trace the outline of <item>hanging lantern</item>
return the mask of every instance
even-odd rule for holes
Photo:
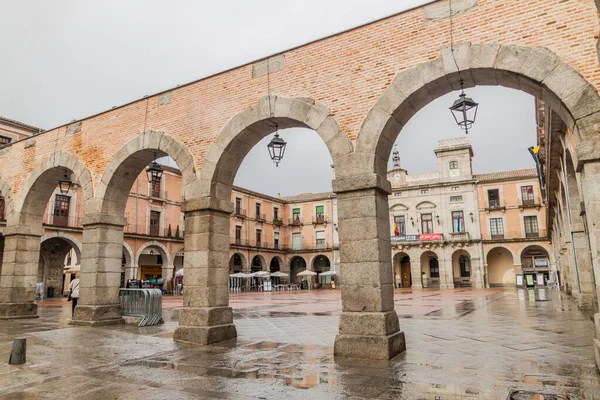
[[[459,99],[455,101],[453,105],[450,109],[453,115],[456,122],[460,128],[466,131],[466,134],[468,134],[468,130],[471,129],[475,121],[477,114],[478,104],[470,98],[466,96],[462,88],[463,84],[461,79],[461,94],[459,95]]]
[[[68,170],[64,170],[64,176],[59,181],[59,189],[61,194],[64,195],[68,194],[72,186],[72,181],[69,179],[67,171]]]
[[[279,136],[277,129],[277,125],[275,125],[276,131],[275,135],[271,141],[267,146],[269,151],[270,157],[277,167],[281,161],[284,155],[287,143]]]
[[[149,183],[155,182],[159,182],[161,180],[164,170],[164,168],[157,163],[156,160],[156,153],[154,156],[154,160],[152,163],[146,170]]]

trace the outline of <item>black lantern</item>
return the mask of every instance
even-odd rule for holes
[[[146,170],[149,183],[156,182],[160,182],[161,179],[164,171],[164,168],[157,163],[156,160],[156,153],[154,156],[154,160],[152,163]]]
[[[69,178],[68,175],[67,170],[64,170],[64,175],[59,181],[59,189],[62,195],[67,195],[70,190],[72,186],[72,182]]]
[[[279,136],[276,123],[275,125],[276,130],[275,135],[271,141],[267,146],[269,151],[270,157],[277,167],[281,161],[284,155],[287,143]]]
[[[478,108],[478,104],[470,98],[464,93],[463,84],[461,79],[461,94],[459,95],[459,99],[455,101],[453,105],[450,109],[453,115],[456,122],[460,128],[466,131],[466,134],[468,134],[468,130],[472,127],[475,121],[477,113]]]

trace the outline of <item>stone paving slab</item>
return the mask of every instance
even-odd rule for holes
[[[589,316],[579,311],[575,302],[555,292],[527,293],[515,290],[402,291],[396,294],[396,304],[407,304],[412,313],[399,321],[406,335],[408,350],[389,362],[333,359],[333,347],[341,307],[338,291],[291,294],[246,294],[235,297],[234,317],[239,335],[238,339],[210,346],[173,342],[172,337],[178,318],[177,299],[165,299],[164,325],[140,328],[133,324],[96,328],[68,326],[70,303],[54,302],[41,303],[39,320],[0,321],[0,354],[7,360],[14,337],[24,335],[28,340],[28,363],[19,367],[0,363],[0,399],[55,399],[59,398],[110,399],[374,399],[505,399],[513,389],[552,394],[571,399],[600,399],[600,377],[594,363],[591,342],[593,331]],[[537,302],[535,298],[544,298],[551,301]],[[407,312],[397,307],[399,315]]]

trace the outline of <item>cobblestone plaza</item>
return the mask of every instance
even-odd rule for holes
[[[4,357],[8,357],[14,336],[26,335],[28,342],[28,361],[25,366],[0,366],[0,399],[45,399],[68,398],[103,399],[215,399],[346,398],[427,399],[504,399],[514,390],[560,395],[570,399],[597,399],[600,393],[600,378],[595,368],[591,339],[593,331],[589,315],[578,310],[577,303],[556,291],[546,290],[455,289],[451,290],[396,291],[395,306],[406,335],[407,351],[390,362],[334,359],[333,348],[341,307],[339,291],[284,292],[232,295],[231,302],[239,338],[214,345],[203,346],[174,342],[172,338],[176,326],[181,298],[164,298],[165,325],[141,328],[131,324],[94,328],[70,327],[70,304],[60,300],[40,303],[40,319],[0,322],[0,349]]]

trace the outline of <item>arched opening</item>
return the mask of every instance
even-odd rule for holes
[[[281,260],[278,258],[280,257],[274,257],[271,259],[270,266],[270,271],[271,273],[275,272],[280,271],[281,265]]]
[[[411,264],[410,257],[405,253],[396,253],[393,260],[394,268],[394,277],[395,287],[402,288],[410,288],[412,284],[411,268]]]
[[[156,245],[145,245],[139,252],[137,263],[139,271],[138,273],[138,277],[142,282],[142,288],[144,284],[144,281],[148,281],[153,285],[156,281],[156,280],[162,277],[163,269],[167,269],[169,259],[168,254],[162,246]]]
[[[524,278],[524,282],[527,287],[541,286],[545,286],[550,278],[550,262],[549,255],[546,249],[536,245],[526,247],[522,252],[520,259]]]
[[[257,255],[253,257],[251,267],[251,272],[256,272],[261,271],[266,268],[266,263],[264,257],[260,255]]]
[[[299,284],[303,280],[297,276],[298,273],[306,270],[306,263],[305,259],[300,256],[293,256],[290,261],[290,278],[291,282]]]
[[[312,264],[312,270],[318,274],[316,280],[320,288],[324,288],[325,287],[330,288],[332,276],[328,274],[324,275],[321,274],[325,272],[330,271],[331,267],[331,263],[329,258],[327,256],[320,254],[313,259]]]
[[[40,298],[51,297],[62,297],[68,290],[69,283],[80,275],[80,268],[81,246],[76,239],[67,238],[59,236],[47,236],[42,238],[40,249],[38,272],[37,274],[36,297]]]
[[[244,255],[239,253],[234,253],[230,259],[229,270],[230,274],[242,272],[245,268],[246,261]]]
[[[453,276],[454,286],[457,287],[471,287],[472,285],[471,255],[465,250],[456,250],[452,255]]]
[[[488,251],[487,256],[487,273],[489,286],[492,287],[516,286],[516,279],[515,264],[513,254],[507,249],[503,247],[495,247]]]
[[[438,257],[436,253],[431,251],[427,251],[421,254],[421,268],[422,282],[423,288],[440,288],[440,270],[439,261]]]

